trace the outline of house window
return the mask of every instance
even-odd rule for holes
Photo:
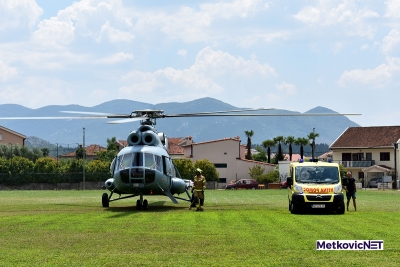
[[[366,160],[368,161],[372,161],[372,153],[366,153]]]
[[[216,163],[213,165],[217,168],[227,168],[227,164],[225,163]]]
[[[351,153],[342,153],[342,161],[351,161],[352,160],[351,157]]]
[[[364,157],[363,153],[353,153],[352,156],[352,161],[360,161],[364,159]]]
[[[380,155],[380,161],[390,161],[390,153],[388,152],[381,152]]]
[[[219,183],[226,183],[226,178],[219,178]]]
[[[2,139],[2,133],[0,133],[0,142]]]

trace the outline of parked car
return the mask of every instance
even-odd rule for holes
[[[373,178],[368,182],[367,187],[370,188],[376,188],[378,187],[378,183],[382,183],[383,179],[382,181],[382,178]]]
[[[184,180],[186,184],[187,189],[188,191],[192,190],[194,183],[192,180],[184,179]]]
[[[258,189],[258,183],[256,180],[252,179],[241,179],[231,184],[227,184],[225,187],[225,189],[232,189],[230,190],[239,189]]]
[[[286,181],[282,181],[280,184],[280,188],[282,189],[286,189],[287,187],[287,181],[285,180]]]

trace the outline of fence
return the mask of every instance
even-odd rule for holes
[[[0,184],[8,186],[16,185],[33,184],[39,183],[44,184],[75,184],[83,182],[83,172],[77,172],[75,173],[0,173]],[[85,173],[85,182],[104,182],[111,177],[110,173]]]

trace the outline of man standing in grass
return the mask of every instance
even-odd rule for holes
[[[196,203],[197,210],[195,211],[203,211],[204,197],[204,191],[206,188],[206,180],[204,176],[202,174],[202,170],[198,168],[196,170],[196,175],[194,178],[194,186],[192,191],[194,191],[194,200]]]
[[[356,212],[356,188],[355,179],[351,177],[351,172],[347,172],[348,181],[346,187],[347,206],[347,211],[349,211],[349,206],[350,200],[352,197],[353,201],[353,205]]]

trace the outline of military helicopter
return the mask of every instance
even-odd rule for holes
[[[81,114],[86,116],[66,117],[4,117],[0,119],[93,119],[97,118],[110,119],[119,119],[107,122],[113,124],[125,123],[136,121],[140,121],[140,126],[129,134],[127,138],[128,146],[122,149],[113,160],[110,166],[110,171],[113,177],[106,180],[103,189],[109,190],[111,194],[103,193],[102,198],[102,207],[108,208],[110,202],[135,197],[139,197],[136,202],[136,208],[139,210],[148,210],[148,203],[147,199],[143,199],[144,196],[161,195],[167,196],[174,204],[178,204],[177,199],[190,202],[191,196],[188,191],[185,181],[180,176],[179,171],[174,164],[168,154],[168,139],[165,134],[156,130],[156,120],[161,118],[188,117],[229,116],[334,116],[361,115],[357,114],[321,113],[322,114],[280,114],[252,113],[252,111],[273,110],[272,108],[260,108],[258,109],[245,109],[222,111],[175,114],[164,114],[164,110],[138,110],[134,111],[130,114],[115,114],[91,112],[67,111],[63,113]],[[187,194],[187,198],[179,197],[179,194]],[[113,198],[113,194],[118,194],[120,197]]]

